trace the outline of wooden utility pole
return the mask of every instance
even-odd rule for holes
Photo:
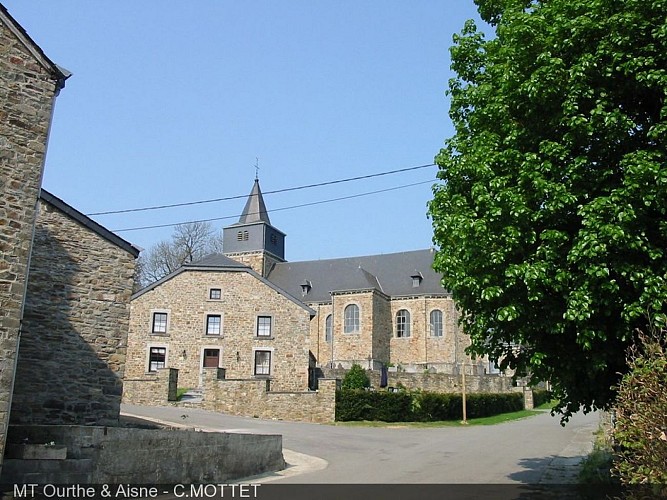
[[[462,424],[467,425],[466,399],[466,390],[465,367],[465,362],[462,365],[462,413],[463,417]]]

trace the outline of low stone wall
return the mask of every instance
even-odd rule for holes
[[[207,483],[224,482],[284,468],[285,464],[282,452],[282,436],[232,433],[213,433],[185,430],[143,429],[116,427],[60,426],[10,426],[8,443],[54,443],[56,447],[66,446],[68,461],[91,461],[94,465],[84,478],[79,466],[76,475],[68,475],[69,467],[57,467],[55,472],[51,472],[48,481],[63,484],[76,482],[99,483],[167,484],[184,483]],[[1,483],[17,483],[27,474],[32,474],[31,478],[38,478],[36,471],[26,471],[25,467],[35,465],[33,460],[6,460]],[[51,464],[59,461],[49,460]]]
[[[442,373],[419,373],[395,372],[389,371],[388,376],[388,387],[403,387],[410,390],[419,389],[432,392],[449,393],[461,391],[461,376]],[[501,393],[514,391],[511,377],[499,375],[472,375],[466,374],[466,391],[470,393]],[[343,379],[347,370],[341,369],[332,369],[322,368],[325,377]],[[380,370],[367,370],[372,386],[380,389]]]
[[[158,369],[155,373],[147,374],[142,378],[126,378],[123,382],[123,389],[122,402],[128,404],[155,406],[167,405],[167,401],[175,401],[177,397],[178,369],[167,368],[165,369]]]
[[[323,423],[333,422],[335,418],[335,395],[338,381],[334,379],[320,379],[318,383],[319,389],[315,391],[299,392],[271,392],[270,387],[270,380],[254,379],[224,379],[218,378],[218,370],[214,369],[204,369],[204,386],[202,408],[209,410],[242,416],[248,416],[260,418]]]

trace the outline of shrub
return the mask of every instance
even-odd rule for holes
[[[362,420],[393,422],[462,420],[462,396],[457,393],[437,393],[421,391],[380,392],[372,392],[356,389],[344,389],[336,393],[336,421],[357,421]],[[485,394],[470,394],[467,398],[467,417],[475,418],[523,410],[523,395],[519,393]]]
[[[628,356],[629,371],[623,377],[619,386],[616,402],[616,425],[613,436],[618,446],[618,453],[613,470],[624,484],[667,484],[667,389],[667,344],[664,330],[662,336],[656,333],[650,336],[641,335],[638,345],[630,349]]]
[[[353,364],[351,368],[346,374],[343,379],[342,384],[342,389],[362,389],[370,387],[370,380],[365,370],[361,366],[357,364]]]
[[[533,397],[534,407],[538,407],[542,405],[551,401],[553,396],[551,392],[547,390],[543,389],[533,389]]]

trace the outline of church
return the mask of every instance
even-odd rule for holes
[[[485,374],[490,369],[487,362],[471,360],[464,352],[470,341],[458,325],[458,312],[450,293],[441,286],[440,276],[432,269],[434,250],[428,249],[358,257],[292,262],[285,259],[286,235],[272,224],[257,178],[238,222],[223,229],[223,254],[212,254],[199,261],[189,263],[132,296],[126,372],[126,379],[150,376],[162,368],[178,368],[178,386],[190,388],[201,387],[204,368],[220,368],[227,379],[270,379],[272,390],[296,391],[316,388],[317,373],[333,368],[347,368],[356,363],[367,369],[379,370],[383,367],[400,372],[457,374],[463,365],[470,374]]]

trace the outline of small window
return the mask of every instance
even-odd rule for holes
[[[238,231],[237,236],[237,241],[242,241],[243,239],[243,233],[242,231]]]
[[[438,310],[433,310],[430,314],[430,331],[432,337],[443,337],[443,315],[442,311]]]
[[[350,304],[345,308],[344,313],[344,333],[353,333],[358,332],[360,328],[359,311],[359,307],[355,304]]]
[[[168,314],[163,312],[153,312],[152,329],[152,333],[167,333],[167,322]]]
[[[149,371],[154,372],[161,368],[165,368],[166,364],[166,347],[150,347],[149,358]]]
[[[410,337],[410,314],[408,310],[402,309],[397,312],[396,317],[396,336],[399,338],[405,338]]]
[[[221,298],[221,289],[217,288],[211,288],[209,291],[209,299],[212,300],[220,300]]]
[[[331,314],[326,317],[325,324],[325,342],[330,343],[331,343],[333,338],[333,333],[332,316]]]
[[[278,239],[276,234],[274,233],[272,233],[270,237],[270,241],[273,245],[277,245],[278,243]]]
[[[206,335],[221,335],[221,315],[207,315],[206,320]]]
[[[258,337],[271,337],[272,333],[272,318],[269,316],[259,316],[257,319],[257,333],[256,331]]]
[[[271,351],[264,351],[256,350],[255,353],[255,360],[254,375],[261,375],[265,376],[270,375],[271,361]]]

